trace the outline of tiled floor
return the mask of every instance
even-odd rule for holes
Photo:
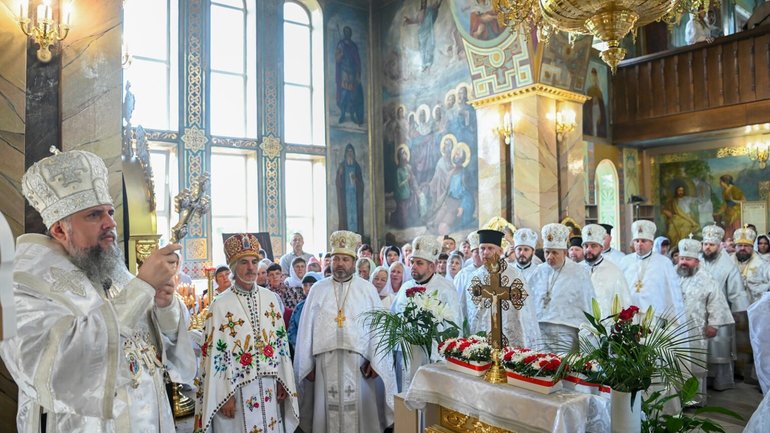
[[[720,392],[709,390],[709,395],[708,406],[722,406],[738,413],[745,419],[741,422],[725,415],[716,414],[707,416],[717,421],[722,425],[726,433],[742,433],[744,427],[759,403],[762,399],[762,395],[757,386],[749,385],[739,382],[734,389],[726,391]],[[178,433],[192,433],[193,429],[193,417],[191,416],[177,420],[176,424]],[[767,431],[770,433],[770,426]]]

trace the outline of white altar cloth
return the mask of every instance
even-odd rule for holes
[[[424,409],[426,404],[436,404],[477,418],[483,422],[497,427],[522,433],[610,433],[610,399],[592,395],[563,390],[549,395],[543,395],[524,389],[505,384],[490,384],[481,379],[450,370],[442,363],[425,365],[418,370],[406,394],[405,403],[410,410]]]

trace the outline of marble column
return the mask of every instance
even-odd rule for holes
[[[478,217],[480,226],[486,224],[491,218],[500,216],[510,219],[507,214],[510,187],[506,184],[505,166],[507,167],[505,153],[509,150],[494,129],[500,124],[500,107],[495,105],[479,107],[476,109],[478,134]]]
[[[556,112],[570,110],[575,113],[575,127],[573,131],[558,136],[559,186],[559,221],[569,216],[580,224],[584,224],[586,199],[585,188],[585,181],[586,171],[584,166],[585,144],[582,139],[582,103],[571,101],[557,101],[556,106]]]
[[[123,205],[121,149],[122,125],[122,82],[121,51],[122,29],[122,0],[81,0],[74,4],[70,33],[63,43],[61,82],[61,139],[63,150],[81,149],[93,152],[104,159],[109,171],[108,184],[115,207],[115,218],[117,225],[119,242],[123,243]]]
[[[0,210],[5,216],[15,237],[24,233],[25,201],[21,193],[21,178],[25,169],[26,62],[27,38],[20,30],[12,14],[4,11],[15,11],[18,6],[17,0],[0,0],[0,39],[2,47],[0,51],[0,156],[0,204]]]

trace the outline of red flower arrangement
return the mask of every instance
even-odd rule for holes
[[[421,286],[417,286],[407,289],[406,294],[407,298],[411,298],[418,293],[425,293],[426,289],[425,287]]]

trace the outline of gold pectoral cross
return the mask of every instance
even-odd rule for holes
[[[338,328],[342,328],[346,318],[341,308],[339,308],[335,320],[337,324]]]
[[[641,280],[637,280],[634,286],[636,290],[637,293],[639,293],[643,286],[643,284]]]

